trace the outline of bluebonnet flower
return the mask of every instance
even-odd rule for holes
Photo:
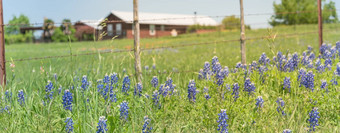
[[[313,63],[311,60],[308,60],[308,63],[307,68],[314,68]]]
[[[159,92],[158,90],[159,94],[163,94],[163,92],[165,88],[164,86],[166,85],[162,84],[161,84],[159,88]]]
[[[117,73],[112,73],[110,76],[111,85],[117,84],[118,82],[118,78]]]
[[[149,70],[149,66],[147,65],[143,68],[145,68],[145,70]]]
[[[265,81],[264,72],[268,70],[267,67],[261,66],[260,66],[258,70],[258,71],[260,75],[260,79],[262,82],[263,84]]]
[[[123,80],[122,91],[123,93],[128,94],[128,90],[130,89],[130,80],[128,76],[125,76]]]
[[[326,50],[322,55],[324,59],[328,59],[332,57],[332,55],[330,51]]]
[[[301,57],[300,56],[301,60],[302,61],[300,61],[302,65],[306,66],[307,65],[309,64],[309,59],[307,57],[305,52],[304,51]]]
[[[204,93],[206,94],[203,96],[207,99],[205,100],[209,100],[211,98],[208,92],[209,91],[207,87],[204,87],[203,92]]]
[[[328,67],[330,71],[332,64],[332,60],[330,59],[325,59],[325,62],[324,60],[325,67]]]
[[[253,61],[250,66],[249,68],[251,71],[256,70],[258,65],[256,61]]]
[[[196,98],[196,84],[194,80],[190,80],[188,86],[188,97],[189,101],[191,101],[195,102]]]
[[[283,90],[288,89],[289,93],[290,92],[291,84],[290,77],[285,77],[284,81],[283,82]]]
[[[45,86],[46,90],[45,88],[46,95],[45,93],[45,99],[47,99],[47,103],[48,102],[53,99],[53,93],[54,93],[52,89],[54,89],[53,85],[51,81],[48,81],[48,85]]]
[[[318,121],[319,117],[320,118],[318,110],[318,108],[314,107],[310,113],[309,112],[309,117],[308,122],[309,120],[310,126],[308,127],[313,128],[309,130],[314,131],[315,131],[315,127],[318,126],[319,126]]]
[[[286,115],[285,111],[284,113],[284,108],[285,104],[283,100],[281,99],[283,98],[278,98],[276,102],[277,102],[278,106],[277,108],[277,112],[283,115]]]
[[[158,91],[156,89],[153,93],[152,98],[153,101],[155,106],[159,106],[160,109],[161,105],[159,101],[160,96],[159,95]]]
[[[215,75],[216,71],[213,70],[217,68],[216,65],[219,61],[217,56],[214,56],[212,59],[211,65],[212,67],[212,71]]]
[[[139,97],[142,96],[142,87],[143,89],[142,83],[137,83],[137,84],[134,90],[134,95],[138,95]]]
[[[223,71],[221,71],[215,74],[217,75],[215,76],[217,81],[216,83],[219,87],[220,86],[224,83],[224,75]]]
[[[123,101],[120,105],[120,118],[126,120],[128,119],[128,109],[129,111],[128,103],[125,101]]]
[[[162,96],[164,97],[168,96],[168,95],[170,91],[170,87],[169,86],[165,86],[163,90]]]
[[[144,117],[144,122],[142,130],[142,133],[151,133],[152,128],[150,124],[151,124],[151,119],[147,118],[149,117],[147,116]]]
[[[156,69],[156,64],[153,64],[152,67],[154,69]]]
[[[235,102],[239,97],[239,87],[238,83],[234,83],[232,88],[233,90],[232,96],[233,94],[234,96],[233,97]]]
[[[274,60],[276,63],[276,65],[279,71],[283,71],[285,69],[283,67],[285,66],[283,64],[285,63],[286,59],[284,55],[279,51],[277,54],[276,58]]]
[[[65,90],[64,95],[62,97],[63,102],[62,103],[65,110],[69,110],[72,111],[72,105],[73,99],[72,94],[69,90]]]
[[[225,93],[228,91],[231,91],[230,85],[228,84],[225,85],[225,90],[223,90],[222,94],[222,98],[224,101],[225,97]]]
[[[222,68],[223,77],[225,77],[223,78],[228,77],[229,73],[229,69],[226,65],[223,70]]]
[[[8,114],[10,114],[10,106],[6,105],[5,107],[0,110],[0,113],[4,113],[2,112],[7,111]]]
[[[10,92],[7,90],[6,89],[5,96],[5,102],[11,103],[12,99],[11,101],[12,97],[12,92]]]
[[[204,79],[210,79],[210,76],[212,73],[210,69],[210,65],[209,62],[205,62],[203,70],[203,75]]]
[[[313,52],[309,54],[308,59],[308,60],[312,60],[312,61],[316,58],[314,53]]]
[[[328,48],[326,44],[322,44],[320,47],[320,53],[323,54],[325,53]]]
[[[335,77],[333,77],[330,82],[333,84],[331,85],[338,85],[338,83]]]
[[[218,123],[218,128],[217,130],[221,133],[228,133],[227,125],[228,127],[227,120],[229,119],[225,109],[221,109],[221,112],[217,115],[219,116],[217,121]]]
[[[249,78],[246,78],[244,85],[244,91],[248,92],[249,96],[250,95],[254,93],[256,88],[253,82],[252,84]]]
[[[201,79],[199,80],[204,79],[204,75],[203,77],[204,74],[203,69],[200,69],[199,73],[198,74],[198,79]]]
[[[285,129],[284,131],[283,129],[283,133],[291,133],[293,132],[289,129]]]
[[[258,108],[258,109],[263,107],[264,100],[263,100],[262,96],[258,96],[258,98],[256,100],[256,108]]]
[[[310,46],[308,46],[307,54],[308,52],[308,54],[312,52],[313,48]]]
[[[212,71],[215,75],[216,74],[219,73],[222,69],[222,67],[220,63],[218,61],[214,66],[213,64]]]
[[[89,82],[86,75],[85,74],[82,78],[82,82],[81,87],[84,91],[89,87]]]
[[[299,71],[298,80],[299,83],[300,81],[300,86],[299,84],[300,88],[302,84],[303,85],[305,86],[307,82],[306,83],[306,79],[305,76],[306,78],[306,73],[305,69],[301,68]]]
[[[306,82],[305,87],[311,89],[313,92],[314,90],[314,75],[312,71],[309,71],[306,76]]]
[[[258,62],[260,63],[258,64],[265,65],[269,64],[268,60],[269,61],[268,59],[270,58],[267,59],[267,57],[265,53],[261,53],[263,54],[261,55]]]
[[[109,92],[109,86],[108,88],[107,84],[109,80],[104,78],[102,81],[101,79],[97,81],[97,85],[98,91],[103,97],[105,100],[106,100],[108,96],[107,95]],[[105,84],[106,82],[106,86]]]
[[[58,78],[56,73],[54,73],[54,78],[57,83],[57,80]]]
[[[72,118],[68,117],[67,117],[65,121],[66,124],[65,127],[66,132],[69,133],[73,132],[74,129],[73,124],[74,124]]]
[[[237,63],[235,68],[241,68],[242,66],[243,65],[239,62]]]
[[[336,70],[335,69],[334,73],[336,76],[340,76],[340,63],[337,63]]]
[[[173,80],[169,77],[168,77],[166,82],[165,85],[166,95],[165,93],[164,95],[165,92],[163,92],[163,96],[165,95],[166,96],[168,94],[172,94],[176,86],[177,85],[173,84]]]
[[[97,132],[95,133],[103,133],[107,132],[108,128],[107,130],[107,122],[106,124],[107,120],[106,118],[105,120],[105,116],[101,116],[99,119],[99,120],[97,128]]]
[[[23,106],[25,103],[25,98],[23,90],[19,90],[18,93],[18,101],[21,106]]]
[[[328,92],[327,85],[327,84],[326,80],[321,80],[321,84],[320,88],[323,89],[327,90],[325,91]]]
[[[153,76],[153,77],[151,81],[151,85],[156,88],[158,85],[158,80],[157,76]]]
[[[62,86],[60,84],[60,87],[58,89],[58,96],[60,94],[62,90]]]
[[[110,83],[110,78],[106,73],[103,79],[103,83],[106,84]]]
[[[110,94],[110,102],[117,102],[116,93],[112,92],[110,92],[109,96]]]
[[[316,71],[317,69],[319,73],[321,73],[325,71],[325,66],[321,64],[320,59],[318,59],[315,64],[316,68]]]

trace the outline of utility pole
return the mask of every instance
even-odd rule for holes
[[[4,87],[6,84],[6,75],[5,58],[5,46],[4,35],[4,31],[3,14],[3,4],[2,0],[0,0],[0,57],[1,55],[0,60],[0,84]]]
[[[240,38],[241,54],[241,60],[242,64],[246,64],[246,48],[245,43],[246,39],[245,34],[244,17],[243,4],[243,0],[240,0],[240,18],[241,28],[240,26],[241,32]]]
[[[322,7],[321,2],[321,0],[318,0],[318,25],[319,39],[319,48],[320,48],[323,42],[323,29],[322,24],[323,26],[322,21],[322,12],[321,5]]]
[[[134,29],[134,47],[135,63],[135,75],[138,83],[141,82],[141,69],[140,52],[140,27],[139,23],[138,8],[138,0],[133,0],[133,15],[134,21],[133,19]]]

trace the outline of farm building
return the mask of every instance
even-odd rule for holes
[[[97,40],[100,33],[102,27],[99,25],[102,20],[82,20],[77,22],[74,25],[74,27],[76,31],[75,35],[78,40],[81,41],[93,40],[95,36]]]
[[[149,13],[139,12],[140,32],[140,37],[143,38],[153,37],[168,36],[176,36],[179,34],[185,33],[188,27],[191,25],[200,24],[198,25],[216,26],[218,23],[213,19],[207,16],[197,15],[181,15],[173,14],[153,13]],[[103,27],[102,31],[108,34],[102,39],[110,39],[114,37],[121,38],[133,38],[133,12],[111,11],[107,17],[102,21],[107,25]]]

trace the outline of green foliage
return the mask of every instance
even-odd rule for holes
[[[222,21],[222,26],[225,28],[223,29],[229,30],[240,29],[241,24],[240,23],[240,18],[238,18],[233,15],[234,16],[229,16],[225,17]],[[245,25],[246,30],[247,29],[250,29],[250,26],[249,25]]]
[[[28,17],[22,14],[19,17],[13,16],[13,20],[12,18],[8,23],[10,25],[5,26],[5,34],[20,34],[20,27],[25,27],[29,26],[30,22]]]
[[[5,34],[5,44],[23,43],[27,43],[32,42],[33,35],[30,31],[29,33],[23,34]]]
[[[197,31],[198,30],[210,30],[217,29],[217,27],[215,26],[206,25],[202,25],[196,24],[197,25],[192,25],[187,28],[187,33],[192,33]]]
[[[217,129],[217,120],[220,109],[226,109],[229,117],[228,128],[230,132],[263,133],[281,132],[285,129],[290,129],[294,132],[308,132],[308,114],[313,106],[318,106],[321,118],[316,132],[329,133],[339,132],[339,86],[329,86],[329,94],[319,88],[321,79],[330,80],[334,72],[335,62],[332,69],[320,74],[315,72],[316,90],[312,92],[298,84],[296,71],[287,73],[283,73],[274,68],[264,74],[266,79],[264,84],[258,79],[260,75],[257,71],[252,72],[250,79],[256,84],[256,91],[254,96],[249,96],[243,90],[244,77],[243,72],[231,73],[224,83],[231,84],[236,82],[240,83],[240,98],[234,103],[230,90],[225,92],[225,100],[221,100],[221,87],[216,86],[212,77],[211,81],[198,80],[197,71],[202,68],[205,61],[211,61],[212,57],[216,55],[223,66],[234,68],[236,63],[240,61],[239,52],[239,42],[219,42],[220,40],[233,39],[239,39],[239,31],[226,32],[222,31],[199,36],[192,34],[179,35],[178,38],[166,37],[141,39],[141,44],[151,44],[155,47],[180,46],[186,44],[218,41],[213,44],[171,48],[162,50],[148,51],[141,51],[142,66],[149,65],[150,71],[143,70],[143,96],[139,97],[132,94],[136,82],[134,76],[130,77],[132,82],[128,96],[121,93],[122,77],[134,74],[134,59],[130,52],[112,53],[77,56],[71,58],[52,58],[19,62],[15,62],[14,72],[7,64],[7,82],[6,89],[13,93],[9,114],[5,112],[0,113],[0,130],[5,133],[20,132],[65,132],[65,117],[73,117],[75,132],[95,132],[99,117],[104,115],[107,119],[108,132],[137,133],[141,131],[144,122],[143,117],[148,115],[154,128],[153,132],[185,133],[208,132],[215,133]],[[21,58],[63,55],[70,53],[80,54],[105,50],[122,50],[130,47],[134,40],[128,39],[93,42],[78,42],[72,43],[72,50],[67,47],[68,43],[52,43],[40,45],[33,45],[19,44],[6,47],[6,58],[20,59]],[[292,53],[296,51],[300,54],[311,44],[317,54],[318,42],[316,33],[303,36],[298,36],[291,38],[276,38],[273,43],[275,47],[274,52],[279,51]],[[180,96],[160,97],[162,105],[160,109],[152,103],[152,97],[153,91],[160,89],[151,87],[150,81],[153,76],[158,76],[160,84],[165,82],[167,77],[171,77]],[[119,76],[118,88],[113,88],[118,97],[116,103],[107,101],[98,93],[97,80],[112,72],[117,72]],[[250,40],[247,43],[247,57],[248,63],[259,60],[259,56],[264,52],[272,59],[273,55],[267,45],[268,41],[264,39]],[[300,30],[314,31],[315,25],[308,25],[304,26],[298,25],[295,31],[293,26],[273,27],[273,33],[284,34],[292,34]],[[325,30],[324,39],[333,44],[339,40],[340,32],[333,31],[336,24],[325,24]],[[62,96],[66,89],[70,90],[74,95],[73,111],[64,111],[62,104]],[[187,98],[187,87],[189,79],[195,79],[198,88],[196,103],[189,102]],[[54,83],[54,99],[44,106],[42,102],[45,98],[45,88],[48,79]],[[128,102],[130,107],[128,121],[124,122],[120,119],[119,104],[124,100]],[[275,101],[278,97],[282,97],[286,104],[285,111],[287,115],[282,117],[276,110],[277,105]],[[286,76],[291,76],[292,85],[291,92],[283,91],[281,86],[282,80]],[[247,31],[248,38],[266,36],[269,32],[265,29]],[[27,100],[25,106],[20,106],[17,101],[17,93],[20,88],[24,90]],[[83,75],[86,75],[91,83],[87,91],[83,92],[79,87]],[[256,111],[255,106],[255,99],[261,95],[265,101],[263,109]],[[212,98],[208,100],[204,98],[203,87],[209,87],[209,94]],[[173,68],[177,68],[181,73],[172,72]],[[153,63],[157,64],[155,71],[151,67]],[[141,49],[152,47],[145,45],[141,45]],[[4,107],[6,103],[0,101],[0,107]],[[58,75],[57,81],[54,80],[54,72]],[[58,91],[59,86],[63,86],[60,95]],[[0,97],[5,97],[2,90]],[[318,102],[311,103],[311,99]],[[121,72],[125,68],[127,72]],[[333,61],[338,62],[339,58]],[[146,98],[147,93],[150,97]]]
[[[30,23],[29,18],[26,16],[22,14],[19,17],[13,16],[13,20],[12,18],[8,23],[10,25],[7,25],[3,28],[5,28],[5,43],[7,44],[20,43],[27,42],[31,42],[32,40],[33,35],[32,32],[21,33],[20,28],[23,27],[28,27]]]
[[[308,24],[314,24],[318,23],[318,15],[317,0],[281,0],[281,3],[278,3],[278,4],[274,2],[274,12],[277,14],[272,16],[270,22],[269,22],[272,26],[281,25]],[[336,11],[335,2],[331,1],[327,3],[323,0],[322,4],[323,4],[322,12],[323,22],[328,23],[334,23],[338,21],[338,17]]]
[[[60,27],[59,28],[55,28],[53,34],[51,38],[52,38],[52,41],[57,42],[62,42],[75,41],[77,40],[75,36],[75,33],[76,31],[72,25],[71,20],[67,19],[64,19]]]

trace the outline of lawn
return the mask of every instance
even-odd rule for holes
[[[203,34],[186,34],[175,37],[150,38],[141,40],[142,51],[141,56],[143,70],[142,93],[135,95],[134,91],[136,84],[134,73],[133,52],[111,53],[101,53],[108,51],[127,50],[133,48],[133,40],[126,39],[90,42],[23,44],[6,45],[7,95],[6,95],[3,87],[1,93],[2,99],[0,103],[0,130],[4,132],[66,132],[65,123],[67,117],[72,118],[74,125],[74,132],[96,132],[100,116],[105,116],[108,132],[141,132],[145,121],[143,117],[148,116],[152,132],[217,132],[220,109],[225,109],[228,116],[227,127],[230,132],[281,132],[285,129],[289,129],[295,132],[306,132],[310,131],[309,114],[315,106],[320,113],[319,124],[316,128],[315,132],[339,132],[340,106],[340,94],[339,85],[334,85],[330,82],[333,78],[339,82],[339,77],[334,74],[339,60],[338,51],[334,52],[335,58],[321,58],[322,65],[326,59],[332,59],[331,71],[326,67],[324,72],[319,72],[314,64],[312,69],[301,63],[292,71],[283,71],[279,70],[273,58],[280,50],[286,57],[284,62],[289,60],[288,55],[297,52],[300,63],[303,59],[302,52],[306,51],[309,44],[317,58],[319,54],[318,45],[317,25],[299,25],[279,27],[271,29],[258,29],[246,31],[247,38],[256,38],[266,36],[272,36],[271,38],[247,40],[247,63],[257,62],[256,69],[251,72],[238,68],[236,72],[232,72],[240,58],[240,47],[238,41],[227,42],[226,40],[239,40],[239,31],[220,31]],[[217,56],[222,67],[229,66],[229,75],[223,79],[223,84],[217,86],[218,80],[213,74],[211,80],[199,79],[199,70],[203,68],[206,60],[211,64],[213,56]],[[340,40],[339,24],[326,24],[324,28],[324,38],[325,42],[333,45]],[[314,87],[305,87],[298,77],[301,67],[314,73]],[[50,56],[83,54],[86,53],[95,53],[90,55],[75,56],[24,61],[10,61],[19,59]],[[72,111],[65,109],[63,105],[63,96],[66,90],[72,93]],[[117,72],[118,82],[112,85],[105,82],[104,76]],[[250,95],[245,90],[245,77],[249,78],[256,88]],[[271,65],[260,65],[258,61],[263,52],[271,59]],[[122,92],[123,80],[126,75],[130,78],[131,84],[127,93]],[[124,101],[128,103],[128,117],[121,117],[121,108]],[[291,86],[290,91],[283,89],[283,81],[285,77],[290,77]],[[285,115],[277,111],[278,105],[277,100],[280,96],[284,102],[283,110]],[[189,99],[187,90],[194,90],[197,88],[195,101]],[[25,103],[20,105],[18,95],[20,89],[24,91]],[[239,84],[239,98],[235,101],[234,82]],[[160,93],[165,87],[160,89],[160,84],[167,84],[170,88],[168,94]],[[256,99],[261,95],[264,101],[263,107],[256,107]],[[157,76],[159,83],[155,89],[150,83],[153,76]],[[327,90],[321,88],[321,80],[327,80]],[[259,71],[260,66],[268,68],[262,75]],[[190,80],[195,80],[195,88],[189,85]],[[305,35],[290,36],[297,33],[310,33]],[[158,100],[160,104],[155,105],[155,93]],[[317,59],[310,59],[311,63],[316,64]],[[106,88],[113,89],[105,94]],[[46,87],[50,81],[53,87]],[[149,49],[157,47],[170,47],[166,48]],[[114,94],[117,100],[111,101]],[[15,67],[10,67],[10,63],[15,64]],[[207,93],[212,98],[206,99]],[[176,85],[172,90],[172,84]],[[208,88],[208,92],[202,88]],[[169,78],[174,82],[171,84]],[[84,74],[88,78],[83,78]],[[8,110],[3,109],[8,106]]]

